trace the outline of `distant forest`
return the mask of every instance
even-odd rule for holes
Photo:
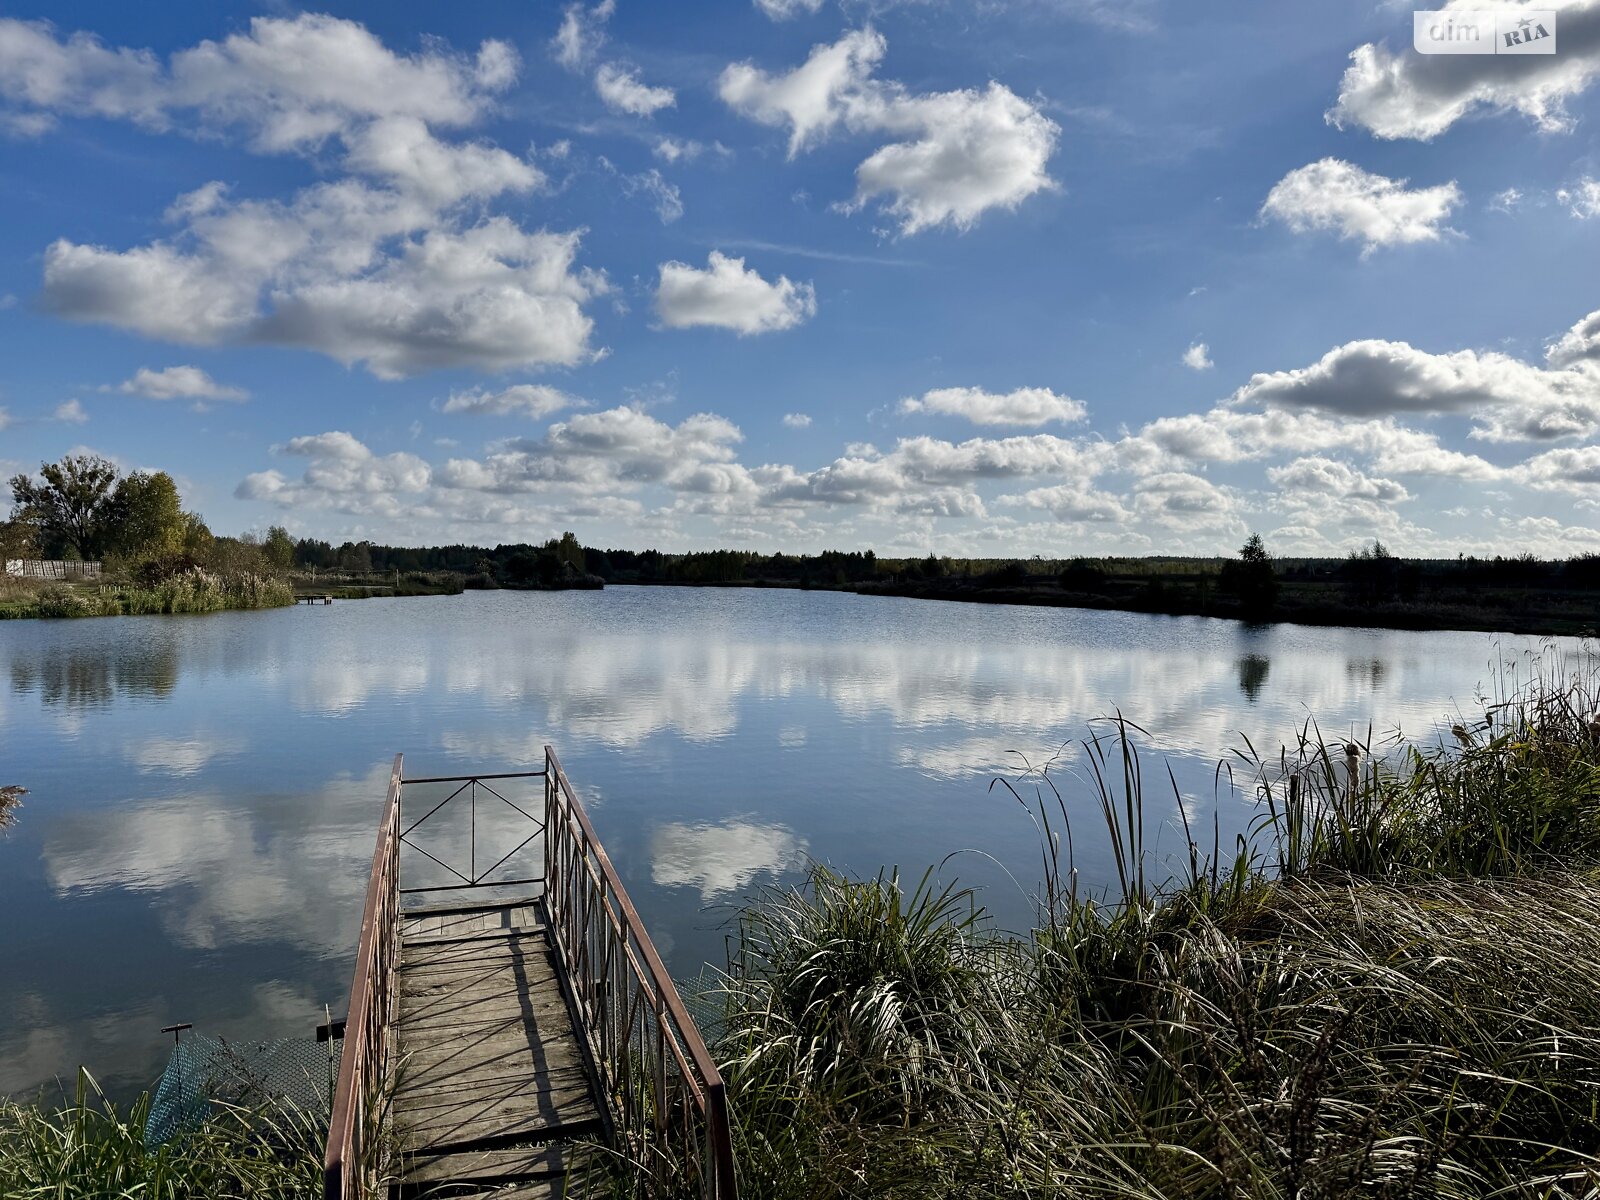
[[[678,553],[583,546],[571,532],[541,544],[511,543],[488,548],[459,544],[431,547],[396,547],[362,541],[339,544],[303,538],[294,547],[297,567],[351,573],[441,571],[527,579],[557,576],[564,565],[614,583],[778,583],[822,587],[871,582],[900,582],[958,579],[1001,587],[1053,580],[1078,590],[1093,590],[1106,579],[1118,577],[1193,579],[1220,578],[1231,557],[1183,557],[961,558],[945,556],[880,557],[873,551],[825,551],[809,556],[726,549]],[[1429,559],[1399,559],[1378,542],[1344,558],[1274,557],[1273,572],[1284,581],[1344,581],[1369,599],[1412,599],[1434,584],[1499,587],[1600,589],[1600,554],[1585,554],[1562,560],[1545,560],[1526,554],[1514,557]]]
[[[938,599],[1086,607],[1273,620],[1418,628],[1494,629],[1542,633],[1583,634],[1600,629],[1600,554],[1545,561],[1529,555],[1440,559],[1400,559],[1377,541],[1343,558],[1271,557],[1259,537],[1252,537],[1236,557],[1093,557],[1006,559],[935,556],[881,557],[870,550],[797,555],[736,550],[679,553],[584,546],[571,532],[541,544],[515,543],[487,548],[463,545],[416,548],[302,539],[295,547],[295,563],[304,570],[353,574],[448,572],[462,575],[466,587],[600,587],[609,584],[760,586],[824,589]]]

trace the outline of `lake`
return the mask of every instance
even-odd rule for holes
[[[1090,884],[1109,880],[1096,805],[1075,746],[1093,718],[1119,709],[1151,732],[1149,826],[1164,852],[1176,849],[1178,806],[1164,772],[1170,763],[1191,816],[1227,841],[1256,815],[1250,797],[1216,793],[1216,761],[1243,741],[1274,750],[1314,716],[1327,736],[1429,735],[1477,696],[1528,674],[1534,656],[1578,652],[1578,643],[1491,635],[1290,627],[1083,610],[985,606],[797,591],[616,587],[601,592],[479,593],[189,617],[0,622],[0,782],[29,788],[16,828],[0,837],[0,1093],[31,1092],[85,1064],[122,1097],[149,1084],[160,1070],[176,1021],[231,1038],[302,1036],[345,1005],[366,877],[392,756],[403,750],[410,776],[535,769],[552,742],[671,969],[684,978],[721,959],[733,904],[755,888],[799,880],[809,859],[867,875],[895,865],[914,878],[930,865],[974,887],[1002,927],[1026,929],[1039,872],[1039,838],[1020,804],[990,780],[1061,751],[1058,775],[1079,822],[1078,865]]]

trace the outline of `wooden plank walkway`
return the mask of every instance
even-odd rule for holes
[[[539,1200],[563,1196],[570,1140],[600,1137],[604,1131],[591,1071],[571,1021],[541,902],[523,900],[448,909],[407,910],[401,920],[396,1039],[399,1061],[393,1100],[393,1128],[400,1153],[399,1196],[479,1196]]]

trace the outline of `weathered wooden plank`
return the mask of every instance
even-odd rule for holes
[[[565,1174],[572,1151],[564,1147],[542,1147],[416,1155],[403,1161],[401,1171],[403,1184],[414,1186],[446,1182],[466,1184],[527,1181]]]
[[[510,904],[438,904],[427,910],[408,910],[403,919],[396,1037],[399,1060],[392,1111],[396,1132],[411,1155],[403,1172],[402,1196],[420,1196],[444,1185],[455,1196],[499,1183],[515,1183],[513,1190],[492,1192],[494,1200],[543,1200],[563,1195],[564,1156],[545,1143],[601,1132],[602,1123],[589,1067],[567,1008],[541,902]]]
[[[475,1045],[487,1038],[516,1033],[518,1042],[528,1048],[573,1040],[573,1031],[559,1002],[551,1000],[530,1007],[531,1022],[521,1015],[491,1015],[453,1019],[448,1013],[440,1013],[435,1018],[415,1021],[403,1028],[397,1042],[402,1052],[425,1053],[436,1047],[448,1048]]]
[[[498,933],[506,935],[500,943],[504,952],[519,950],[525,953],[534,952],[539,948],[551,949],[546,929],[543,925],[522,926],[507,922],[483,922],[481,915],[475,923],[445,924],[441,919],[438,932],[427,937],[448,939],[452,945],[442,946],[429,945],[427,941],[414,941],[403,946],[403,950],[419,958],[469,957],[476,952],[493,952],[476,946],[476,939],[468,935]]]
[[[543,902],[537,898],[533,899],[501,900],[460,898],[462,899],[406,904],[402,916],[442,914],[469,912],[514,910],[522,908],[542,908]]]
[[[501,1004],[510,1009],[516,1009],[518,996],[559,995],[559,977],[546,970],[518,966],[502,968],[486,967],[476,971],[436,971],[402,974],[400,987],[420,1005],[434,1003],[445,998],[455,998],[456,1006]]]
[[[456,1097],[465,1100],[490,1094],[498,1090],[507,1094],[524,1091],[530,1094],[588,1085],[588,1077],[583,1063],[574,1062],[562,1065],[553,1065],[536,1070],[497,1070],[481,1069],[428,1076],[409,1077],[402,1073],[395,1095],[395,1103],[407,1109],[438,1107]]]
[[[521,1029],[499,1029],[473,1037],[464,1044],[453,1044],[443,1039],[431,1044],[401,1043],[402,1059],[413,1079],[450,1072],[497,1066],[510,1071],[523,1062],[538,1066],[564,1066],[583,1061],[578,1048],[565,1039],[533,1040]]]
[[[401,986],[420,999],[430,1001],[442,995],[456,994],[464,997],[463,1002],[482,1003],[508,994],[549,992],[559,990],[559,977],[547,963],[518,963],[514,964],[481,964],[476,968],[440,966],[401,973]]]
[[[401,973],[414,985],[436,985],[472,976],[502,972],[529,978],[541,978],[554,975],[556,967],[553,957],[540,946],[521,944],[522,939],[509,936],[503,938],[481,939],[466,943],[456,942],[423,948],[402,960]],[[458,952],[476,944],[483,952],[475,957]]]
[[[488,979],[474,981],[461,986],[439,986],[417,990],[405,997],[400,1009],[402,1023],[422,1025],[490,1020],[502,1013],[507,1020],[519,1014],[531,1016],[537,1011],[564,1008],[559,992],[551,981],[541,981],[532,987],[518,980]]]
[[[394,1120],[403,1145],[438,1151],[448,1148],[490,1147],[497,1142],[502,1144],[579,1136],[599,1123],[599,1111],[587,1089],[561,1092],[496,1097],[446,1108],[410,1112],[396,1109]]]
[[[486,938],[515,938],[532,933],[543,933],[547,926],[539,925],[535,920],[509,925],[491,925],[471,933],[451,930],[435,931],[431,933],[406,933],[400,963],[415,957],[414,951],[426,946],[450,946],[459,942],[469,942],[482,941]]]
[[[419,937],[425,937],[438,934],[440,927],[440,918],[432,915],[406,916],[401,920],[401,930],[402,942],[407,942]]]
[[[426,1050],[406,1052],[404,1060],[410,1073],[406,1076],[419,1086],[425,1081],[497,1070],[507,1074],[531,1063],[535,1069],[550,1069],[576,1066],[584,1061],[577,1049],[560,1042],[531,1046],[523,1038],[502,1034],[493,1039],[483,1039],[461,1054],[453,1052],[443,1043]]]
[[[552,962],[554,953],[545,934],[538,930],[500,928],[468,934],[443,934],[406,944],[402,950],[401,969],[414,969],[430,966],[450,967],[482,963],[500,964],[519,960]]]

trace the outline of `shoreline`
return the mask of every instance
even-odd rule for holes
[[[0,602],[0,621],[160,614],[197,615],[219,611],[254,611],[287,606],[310,596],[349,600],[457,595],[480,590],[515,591],[602,590],[605,584],[620,586],[812,591],[972,604],[1072,609],[1228,620],[1253,626],[1290,625],[1426,632],[1478,632],[1580,638],[1600,636],[1600,603],[1586,606],[1590,594],[1531,589],[1467,590],[1428,602],[1388,601],[1364,604],[1349,601],[1329,587],[1288,584],[1270,614],[1248,617],[1238,601],[1209,587],[1181,581],[1161,588],[1123,587],[1121,595],[1065,590],[1051,580],[1017,586],[995,586],[973,578],[908,581],[818,583],[783,579],[706,580],[617,578],[551,585],[515,584],[486,589],[468,586],[464,576],[452,580],[404,581],[402,586],[344,581],[319,587],[297,579],[280,595],[227,598],[232,602],[165,605],[148,589],[110,585],[70,588],[66,603],[43,604],[41,597]]]
[[[1245,617],[1237,604],[1213,597],[1203,603],[1184,603],[1186,596],[1164,596],[1161,604],[1135,602],[1143,597],[1125,598],[1052,590],[1045,587],[989,588],[958,582],[942,585],[925,582],[807,585],[781,580],[695,581],[690,580],[611,580],[620,586],[757,589],[832,592],[973,604],[1082,609],[1161,616],[1205,617],[1251,625],[1292,625],[1427,632],[1487,632],[1528,636],[1593,637],[1600,633],[1600,609],[1588,616],[1531,612],[1526,605],[1475,610],[1487,614],[1474,620],[1471,608],[1454,604],[1440,606],[1305,604],[1280,605],[1271,615],[1256,619]]]

